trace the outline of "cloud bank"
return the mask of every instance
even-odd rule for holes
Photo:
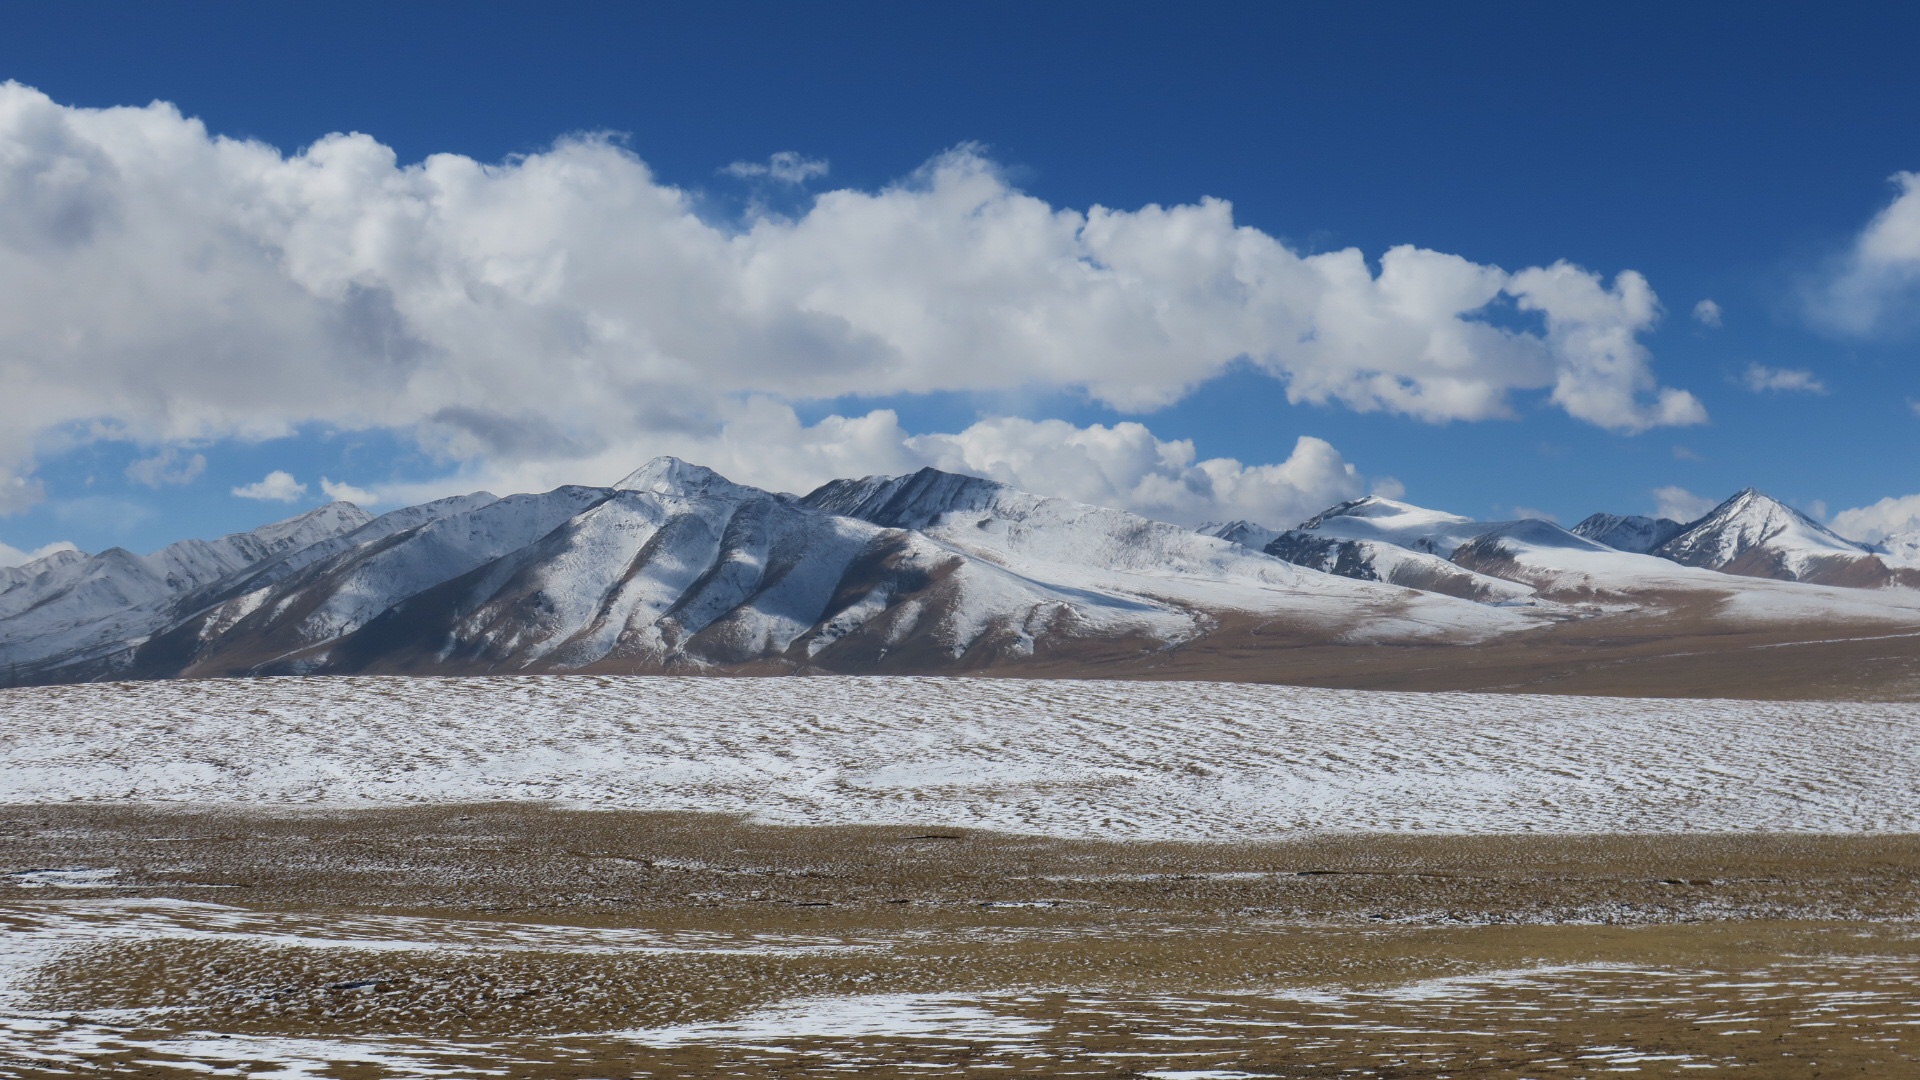
[[[790,218],[754,209],[738,220],[706,220],[691,193],[658,180],[642,160],[608,139],[581,136],[493,165],[446,153],[407,166],[370,135],[330,135],[296,153],[215,135],[168,104],[98,110],[63,107],[30,87],[0,83],[0,378],[0,513],[39,499],[32,469],[51,434],[82,426],[151,447],[153,484],[184,475],[179,446],[286,435],[302,424],[397,431],[446,460],[455,479],[611,478],[658,451],[731,467],[740,480],[792,489],[837,473],[882,471],[902,461],[979,462],[1034,490],[1094,494],[1146,512],[1221,517],[1266,505],[1268,521],[1303,498],[1364,483],[1328,445],[1304,439],[1277,465],[1195,460],[1191,444],[1158,440],[1137,424],[1076,428],[1051,422],[991,420],[954,434],[909,435],[885,409],[801,425],[791,402],[934,392],[1074,391],[1125,412],[1158,409],[1240,361],[1283,381],[1291,400],[1446,421],[1512,416],[1517,395],[1537,393],[1575,418],[1621,433],[1705,419],[1691,393],[1659,385],[1640,337],[1661,315],[1655,292],[1632,270],[1610,279],[1562,262],[1515,272],[1416,247],[1303,254],[1235,220],[1228,202],[1074,211],[1020,192],[977,147],[954,149],[883,190],[827,190]],[[796,183],[825,169],[796,153],[741,172]]]

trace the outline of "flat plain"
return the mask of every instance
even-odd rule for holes
[[[1246,1077],[1901,1076],[1920,1069],[1920,840],[1914,705],[1376,693],[1207,684],[904,679],[620,679],[582,676],[485,680],[331,679],[61,687],[0,693],[0,1075],[337,1077],[944,1076]]]

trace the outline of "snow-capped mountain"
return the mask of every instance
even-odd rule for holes
[[[1920,570],[1920,530],[1891,535],[1878,544],[1872,546],[1872,550],[1877,554],[1892,568]]]
[[[1536,595],[1531,587],[1467,570],[1437,555],[1405,548],[1386,541],[1345,537],[1317,530],[1297,529],[1278,534],[1264,549],[1266,553],[1294,564],[1345,577],[1378,581],[1484,603],[1525,603]]]
[[[1718,567],[1692,566],[1666,556],[1667,548],[1691,535],[1714,514],[1647,555],[1609,546],[1542,520],[1487,522],[1376,497],[1341,503],[1278,537],[1267,549],[1269,554],[1331,573],[1422,588],[1493,604],[1531,602],[1565,605],[1576,615],[1696,608],[1710,600],[1721,616],[1828,619],[1841,609],[1857,614],[1879,606],[1904,609],[1907,601],[1897,598],[1880,603],[1834,590],[1747,581]],[[1637,529],[1632,523],[1610,530],[1595,517],[1593,530],[1619,537]],[[1725,534],[1737,541],[1739,531],[1730,527]],[[1831,579],[1824,584],[1856,584]]]
[[[15,680],[369,671],[946,670],[1031,661],[1140,657],[1205,637],[1227,616],[1253,613],[1313,637],[1403,641],[1492,635],[1526,628],[1527,617],[1429,594],[1307,571],[1234,544],[1126,513],[1028,494],[992,482],[933,471],[831,483],[805,497],[768,493],[676,459],[661,458],[610,487],[565,487],[539,495],[470,495],[370,518],[334,507],[302,526],[259,529],[256,556],[211,579],[197,573],[165,589],[93,595],[80,619],[87,648],[34,649],[0,619]],[[87,565],[114,566],[139,557],[107,552]]]
[[[1727,499],[1704,517],[1653,550],[1653,554],[1689,566],[1704,567],[1730,574],[1851,587],[1920,586],[1920,570],[1892,566],[1869,546],[1845,539],[1803,514],[1750,487]]]
[[[1574,525],[1570,531],[1577,535],[1618,550],[1643,554],[1650,552],[1674,537],[1686,528],[1684,524],[1670,519],[1631,515],[1596,513]]]
[[[1539,520],[1486,522],[1375,497],[1340,504],[1255,549],[1227,538],[936,470],[831,482],[804,496],[768,493],[674,458],[659,458],[609,488],[574,486],[501,498],[482,492],[372,516],[344,503],[217,541],[186,541],[147,555],[54,553],[0,578],[0,672],[11,682],[244,674],[383,672],[909,672],[1025,670],[1078,674],[1156,669],[1262,675],[1282,650],[1386,644],[1407,648],[1511,641],[1589,621],[1683,612],[1710,623],[1802,627],[1859,621],[1920,626],[1920,598],[1905,589],[1863,591],[1741,576],[1613,548]],[[1692,552],[1732,552],[1732,561],[1811,542],[1804,524],[1752,526],[1770,511],[1751,499],[1676,536]],[[1876,554],[1854,544],[1840,553],[1885,564],[1920,554],[1920,541],[1898,540]],[[1259,526],[1238,522],[1215,531],[1257,539]]]
[[[1347,576],[1381,580],[1492,603],[1514,603],[1552,595],[1569,573],[1587,570],[1592,554],[1612,554],[1611,550],[1545,521],[1530,519],[1506,522],[1484,522],[1373,495],[1336,505],[1278,537],[1265,549],[1275,556]],[[1580,591],[1590,591],[1588,581],[1580,581]]]
[[[209,541],[183,540],[144,557],[117,547],[93,556],[63,551],[18,568],[25,573],[0,595],[0,667],[13,672],[53,664],[79,663],[122,649],[125,643],[164,628],[177,614],[176,602],[198,590],[263,564],[355,530],[373,519],[368,513],[348,503],[336,502],[286,520]]]
[[[1263,549],[1280,535],[1281,531],[1241,519],[1223,523],[1207,522],[1197,527],[1195,531],[1203,535],[1215,537],[1257,550]]]

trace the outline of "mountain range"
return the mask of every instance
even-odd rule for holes
[[[1920,537],[1856,544],[1755,490],[1742,491],[1693,523],[1597,514],[1569,530],[1539,519],[1488,523],[1373,496],[1340,504],[1286,531],[1242,521],[1195,530],[940,471],[833,481],[804,496],[758,490],[678,459],[658,458],[611,487],[574,486],[501,498],[482,492],[374,515],[343,502],[215,541],[186,540],[151,554],[61,552],[0,573],[0,675],[13,684],[129,678],[298,674],[970,672],[1265,679],[1353,685],[1544,688],[1590,683],[1603,670],[1666,671],[1648,644],[1689,640],[1715,659],[1797,643],[1825,656],[1834,641],[1903,641],[1920,633]]]

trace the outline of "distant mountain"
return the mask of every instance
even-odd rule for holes
[[[251,570],[274,559],[348,533],[367,524],[372,516],[349,503],[337,502],[261,528],[208,541],[183,540],[144,557],[116,547],[92,556],[63,551],[21,567],[0,593],[0,670],[16,672],[51,665],[84,663],[121,650],[126,642],[157,631],[178,616],[178,602],[200,589]]]
[[[1882,587],[1894,584],[1920,588],[1920,570],[1893,566],[1870,547],[1846,539],[1790,507],[1750,487],[1739,492],[1651,552],[1683,565],[1702,567],[1730,574],[1849,587]]]
[[[1912,531],[1890,536],[1880,543],[1872,546],[1872,550],[1877,554],[1891,567],[1903,569],[1920,569],[1920,531]]]
[[[1645,554],[1660,546],[1681,532],[1686,526],[1679,522],[1664,518],[1596,513],[1576,524],[1570,531],[1578,535],[1615,549],[1635,553]]]
[[[1776,503],[1770,504],[1798,521],[1793,532],[1768,524],[1767,509],[1742,493],[1716,511],[1646,555],[1623,550],[1542,520],[1487,522],[1372,496],[1339,504],[1275,539],[1265,550],[1277,557],[1340,575],[1401,584],[1490,603],[1540,602],[1617,610],[1622,606],[1662,609],[1690,598],[1741,595],[1741,603],[1724,611],[1763,609],[1773,615],[1797,609],[1816,619],[1821,604],[1853,602],[1806,592],[1743,586],[1735,575],[1759,563],[1768,544],[1811,545],[1820,527]],[[1588,531],[1626,542],[1661,525],[1658,519],[1626,519],[1597,515],[1582,523]],[[1749,574],[1829,585],[1880,585],[1896,583],[1883,566],[1875,577],[1854,566],[1854,575],[1827,574],[1811,579],[1768,574]],[[1691,563],[1668,554],[1676,550],[1704,552],[1724,550],[1735,552],[1735,558]],[[1864,549],[1826,533],[1851,560],[1868,555]],[[1681,548],[1690,537],[1696,548]]]
[[[1470,519],[1373,496],[1342,503],[1275,537],[1263,550],[1277,558],[1340,576],[1379,581],[1485,603],[1523,603],[1536,596],[1533,587],[1470,571],[1450,561],[1452,552],[1481,532]]]
[[[1683,626],[1712,626],[1708,643],[1770,627],[1766,641],[1831,625],[1920,625],[1920,597],[1904,589],[1840,589],[1805,583],[1813,573],[1848,583],[1900,583],[1920,571],[1920,537],[1896,538],[1874,551],[1838,538],[1761,496],[1745,492],[1660,547],[1704,566],[1620,550],[1540,520],[1487,522],[1375,497],[1342,503],[1253,549],[1243,542],[939,470],[833,481],[803,496],[765,492],[678,459],[658,458],[609,488],[575,486],[498,498],[484,491],[373,516],[341,503],[217,541],[184,541],[143,557],[117,548],[97,555],[58,552],[0,576],[0,674],[8,683],[271,674],[563,672],[1030,672],[1071,675],[1182,672],[1188,677],[1315,677],[1329,661],[1363,673],[1388,660],[1418,679],[1448,683],[1458,665],[1419,650],[1471,644],[1505,648],[1526,640],[1630,643]],[[1254,539],[1259,527],[1236,522],[1215,532]],[[1619,539],[1643,527],[1616,522],[1595,532]],[[1497,679],[1524,678],[1509,658]],[[1770,569],[1799,579],[1740,576]]]
[[[470,495],[397,511],[377,519],[340,504],[214,547],[247,553],[161,586],[149,568],[183,562],[172,547],[145,559],[120,551],[77,562],[124,586],[73,602],[72,639],[49,645],[20,631],[37,624],[20,585],[1,593],[0,635],[13,681],[241,674],[532,671],[932,671],[1148,656],[1207,636],[1225,619],[1251,613],[1307,636],[1405,640],[1523,630],[1515,617],[1451,599],[1306,571],[1234,544],[1128,513],[1031,495],[990,481],[937,472],[833,482],[802,498],[742,486],[700,466],[662,457],[611,487],[564,487],[539,495]]]
[[[1280,531],[1245,520],[1235,520],[1223,523],[1207,522],[1198,527],[1195,531],[1203,535],[1215,537],[1257,550],[1263,549],[1280,535]]]

